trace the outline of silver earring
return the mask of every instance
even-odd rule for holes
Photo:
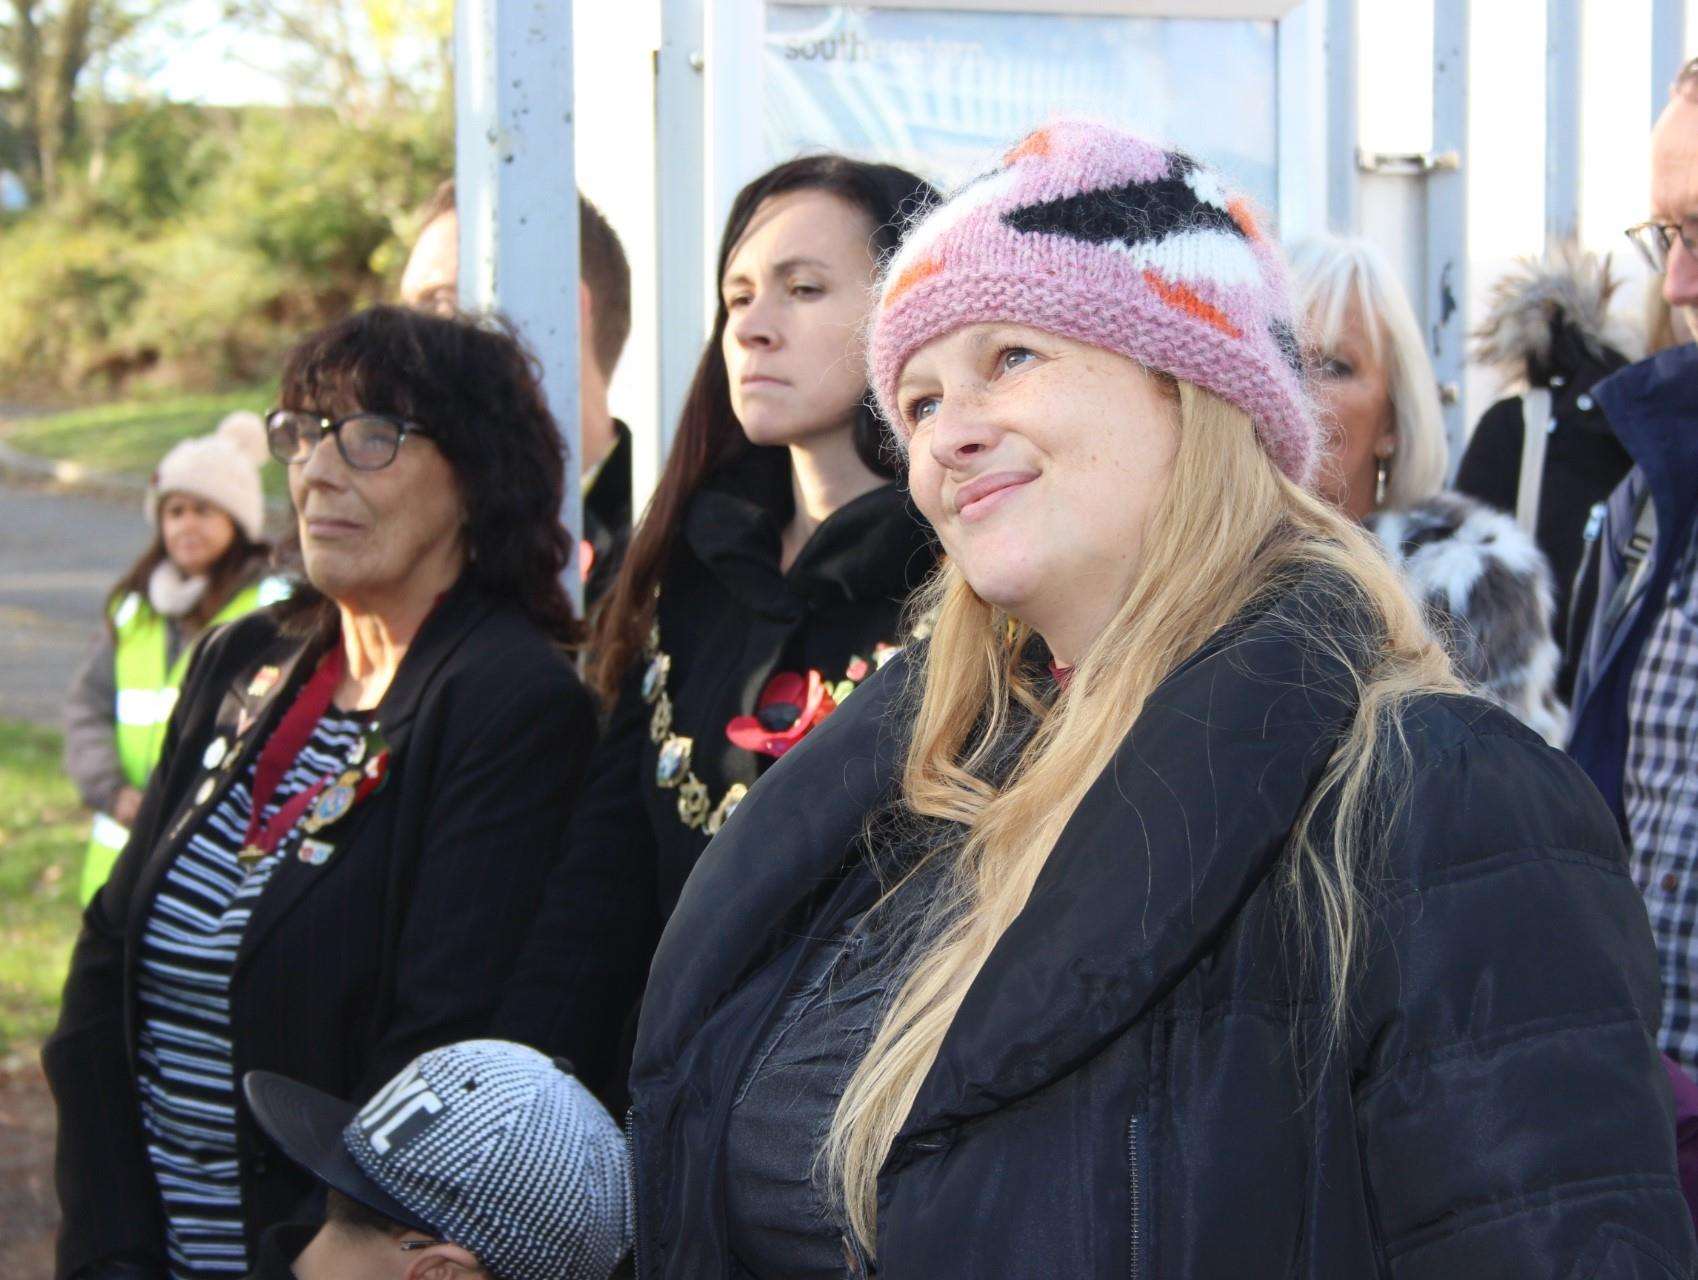
[[[1383,506],[1386,498],[1389,474],[1389,460],[1384,457],[1377,458],[1376,469],[1375,504],[1376,509]]]

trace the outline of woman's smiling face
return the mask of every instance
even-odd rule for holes
[[[1179,405],[1170,385],[1126,357],[1025,326],[996,322],[971,325],[934,340],[910,357],[898,384],[899,430],[907,442],[911,492],[953,561],[979,596],[1036,628],[1063,662],[1075,661],[1130,591],[1149,519],[1167,490],[1178,442]]]

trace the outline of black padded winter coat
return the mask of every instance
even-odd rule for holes
[[[1331,1057],[1313,1056],[1324,1021],[1324,965],[1307,968],[1282,888],[1287,837],[1351,713],[1350,684],[1283,607],[1230,626],[1161,685],[1065,830],[1029,900],[970,988],[881,1175],[876,1259],[846,1246],[846,1272],[891,1280],[1305,1277],[1309,1278],[1690,1277],[1698,1254],[1677,1179],[1670,1097],[1655,1046],[1658,971],[1646,918],[1610,815],[1579,769],[1502,711],[1468,696],[1422,696],[1403,716],[1414,773],[1369,890],[1374,908],[1351,992],[1351,1029]],[[811,739],[772,767],[698,864],[666,929],[651,974],[632,1076],[639,1277],[744,1277],[724,1217],[723,1144],[727,1104],[767,1018],[697,1034],[722,1001],[797,936],[826,936],[818,911],[856,852],[864,817],[891,795],[908,719],[902,657],[857,692]]]

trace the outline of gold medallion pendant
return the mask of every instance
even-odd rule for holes
[[[362,775],[356,770],[350,770],[341,775],[334,784],[327,787],[313,800],[310,810],[302,822],[302,829],[311,835],[343,817],[352,807],[356,798],[356,788]]]

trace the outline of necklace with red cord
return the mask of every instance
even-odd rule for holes
[[[309,740],[330,703],[344,673],[346,658],[340,642],[328,649],[263,748],[255,767],[251,813],[238,861],[249,869],[271,855],[321,792],[337,777],[329,774],[283,804],[268,822],[261,819],[287,772]]]

